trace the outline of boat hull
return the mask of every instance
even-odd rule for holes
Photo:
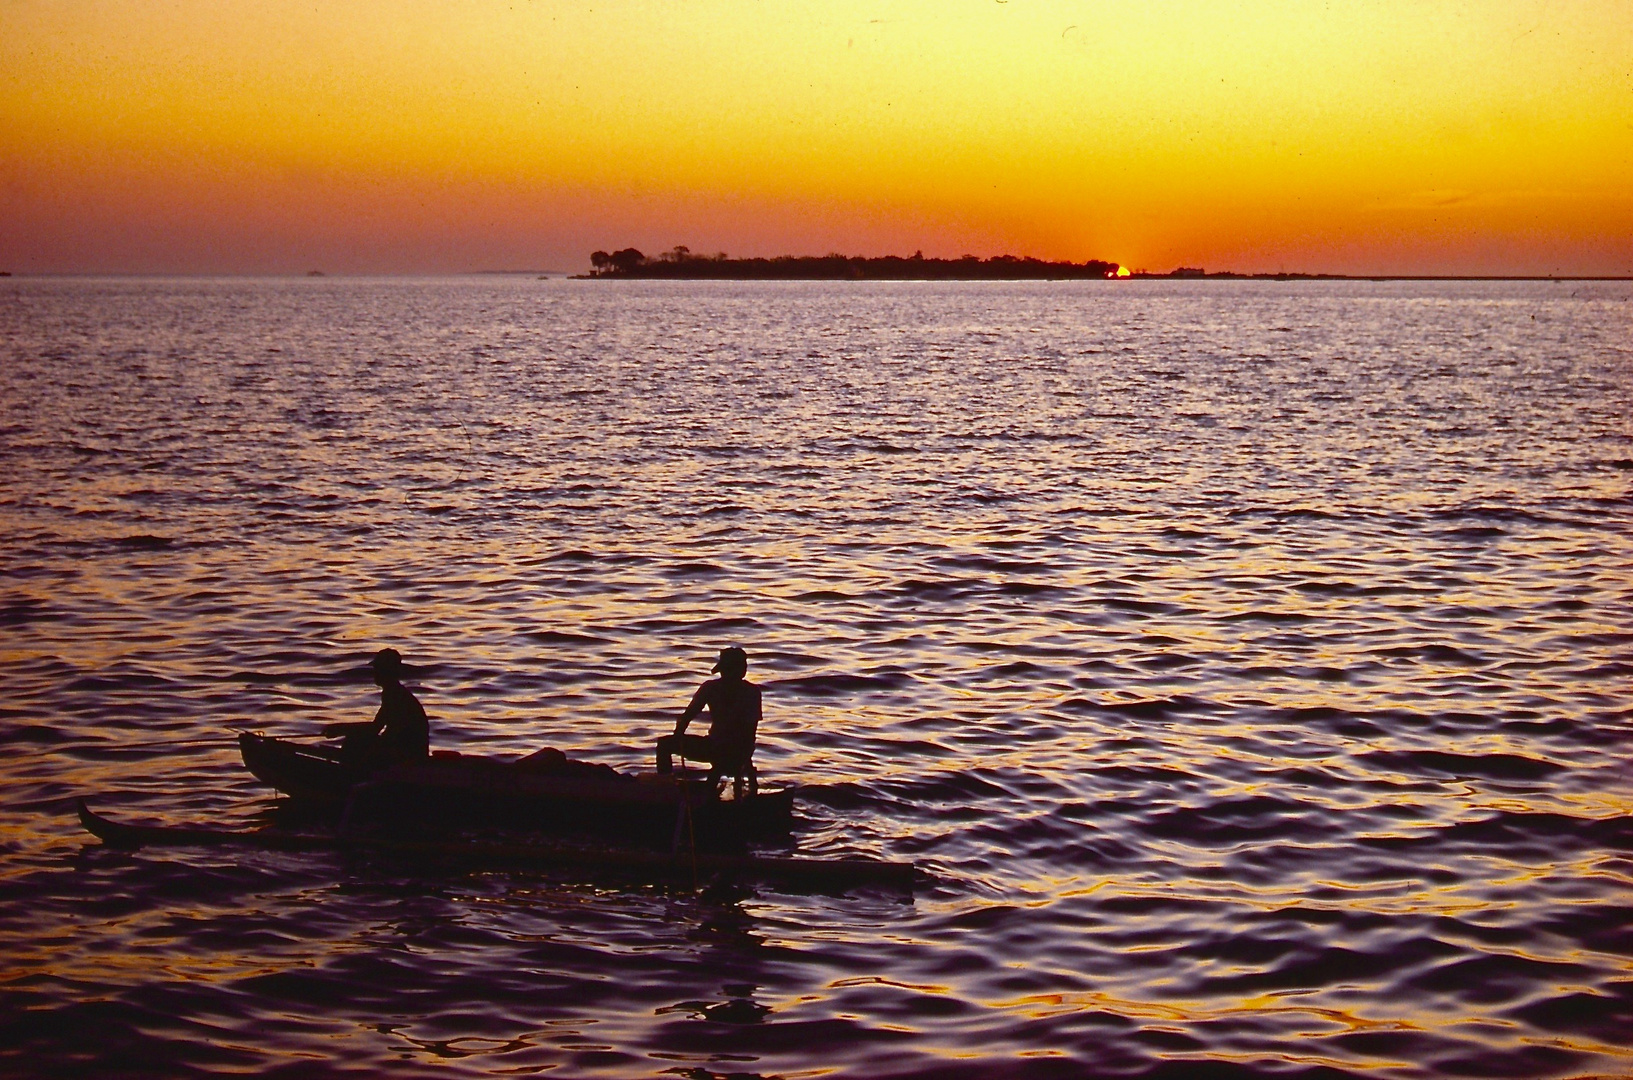
[[[793,793],[787,789],[723,801],[704,781],[656,775],[628,777],[605,770],[584,775],[562,775],[495,759],[451,757],[398,765],[366,777],[350,771],[333,752],[244,732],[239,741],[245,764],[257,778],[301,802],[343,810],[351,825],[393,823],[415,828],[436,825],[459,827],[485,824],[544,829],[615,833],[625,838],[710,845],[786,834],[793,824]]]
[[[243,731],[239,736],[240,750],[245,766],[261,781],[292,798],[306,803],[342,806],[357,779],[341,762],[337,751],[296,744]]]

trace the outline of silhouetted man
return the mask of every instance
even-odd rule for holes
[[[420,703],[410,691],[402,685],[403,661],[397,650],[387,648],[379,651],[370,662],[374,681],[381,690],[381,705],[372,722],[329,724],[323,730],[324,737],[343,737],[342,758],[349,765],[362,771],[372,771],[392,764],[422,760],[429,757],[429,728],[427,715]]]
[[[660,738],[657,743],[657,768],[660,774],[672,772],[672,755],[678,753],[684,757],[708,762],[712,765],[711,777],[723,774],[741,777],[748,772],[755,745],[757,726],[761,718],[761,693],[759,688],[746,680],[747,659],[745,651],[738,646],[721,649],[713,671],[721,676],[701,685],[676,723],[674,733]],[[685,734],[688,726],[706,706],[710,714],[710,730],[706,737]]]

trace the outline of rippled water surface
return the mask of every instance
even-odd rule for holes
[[[0,291],[0,1070],[13,1073],[683,1076],[1595,1076],[1633,1073],[1633,540],[1633,285],[1606,283],[623,283],[476,277],[450,280],[6,280]],[[743,643],[767,700],[759,758],[765,779],[802,785],[793,851],[910,859],[933,877],[913,895],[658,887],[519,872],[431,873],[344,855],[103,848],[72,820],[74,794],[125,820],[257,827],[273,799],[242,770],[229,735],[245,725],[292,736],[373,708],[358,664],[382,644],[404,651],[440,747],[505,754],[552,744],[619,767],[641,765],[722,644]]]

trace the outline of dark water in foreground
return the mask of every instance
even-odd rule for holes
[[[807,284],[596,283],[482,278],[440,281],[6,281],[0,303],[0,1072],[642,1076],[1589,1076],[1633,1073],[1633,501],[1633,288],[1626,285],[1297,283]],[[67,811],[76,793],[123,820],[251,826],[271,801],[236,762],[234,726],[295,735],[372,707],[356,665],[383,643],[405,651],[441,746],[497,754],[552,744],[619,766],[641,763],[722,644],[746,644],[767,698],[761,770],[805,785],[797,851],[910,859],[935,876],[916,896],[705,893],[522,873],[418,875],[387,860],[263,853],[103,850]]]

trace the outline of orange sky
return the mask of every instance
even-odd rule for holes
[[[0,0],[0,270],[29,271],[298,272],[582,269],[594,248],[686,246],[735,254],[826,253],[1026,254],[1166,269],[1176,265],[1341,272],[1633,274],[1633,4],[1626,0],[1271,2],[1267,0],[779,0],[304,0]]]

